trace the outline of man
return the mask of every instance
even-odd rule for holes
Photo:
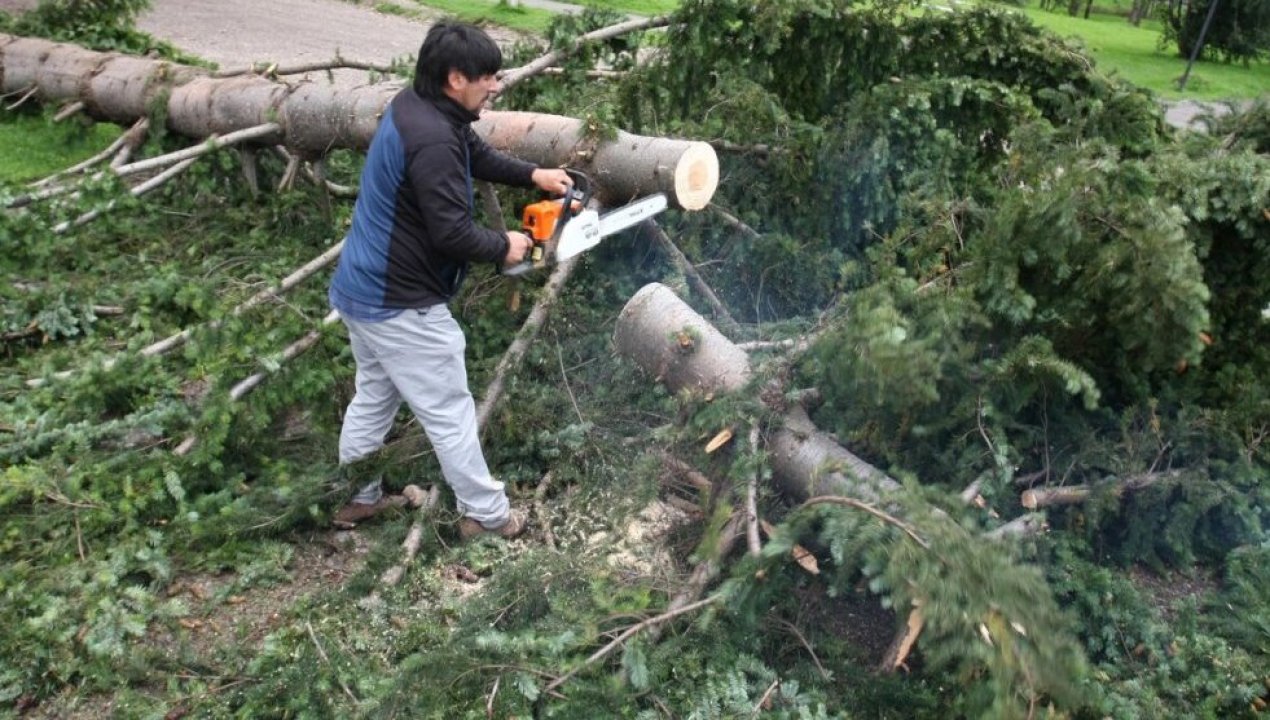
[[[390,101],[367,153],[351,228],[329,291],[330,302],[346,324],[356,365],[355,394],[344,417],[339,446],[340,475],[361,490],[334,518],[336,524],[347,528],[403,500],[384,496],[375,459],[403,399],[421,422],[438,457],[444,477],[456,496],[464,539],[487,531],[513,538],[525,529],[524,514],[511,509],[502,483],[492,478],[480,447],[473,399],[468,389],[464,358],[465,338],[445,303],[457,293],[471,261],[520,263],[532,242],[521,232],[499,233],[473,223],[473,178],[564,194],[571,181],[562,169],[541,169],[493,150],[469,127],[486,103],[502,88],[495,76],[502,63],[501,49],[483,32],[470,24],[438,23],[429,30],[419,52],[414,82]]]

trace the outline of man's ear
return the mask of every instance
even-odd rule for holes
[[[460,71],[456,69],[451,69],[447,77],[447,83],[449,87],[455,90],[463,90],[468,82],[467,77]]]

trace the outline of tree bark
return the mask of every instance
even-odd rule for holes
[[[168,129],[199,140],[273,122],[279,126],[281,142],[297,154],[312,160],[336,148],[367,149],[388,101],[401,89],[396,83],[346,88],[316,83],[288,83],[258,76],[214,78],[205,70],[152,59],[99,52],[47,40],[0,34],[0,94],[31,92],[44,103],[83,103],[85,112],[96,119],[127,125],[149,115],[152,102],[165,102]],[[544,167],[571,165],[592,175],[600,203],[611,206],[654,192],[665,192],[671,205],[688,210],[705,208],[716,189],[719,175],[717,157],[708,143],[676,139],[639,136],[619,131],[611,141],[579,119],[544,114],[487,111],[473,127],[493,146]]]

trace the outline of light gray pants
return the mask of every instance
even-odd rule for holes
[[[406,310],[390,320],[378,322],[362,322],[344,318],[356,364],[355,395],[345,413],[340,437],[339,458],[341,465],[363,458],[380,449],[403,399],[421,423],[439,459],[443,477],[455,493],[459,512],[486,525],[498,525],[508,517],[509,503],[502,483],[492,479],[480,446],[473,398],[468,388],[464,357],[465,337],[445,304],[417,310]],[[366,501],[367,490],[354,500]]]

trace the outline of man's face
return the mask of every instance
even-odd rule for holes
[[[501,84],[494,75],[486,75],[476,78],[468,78],[457,70],[452,70],[449,75],[446,94],[465,108],[474,113],[479,113],[484,106],[501,90]]]

